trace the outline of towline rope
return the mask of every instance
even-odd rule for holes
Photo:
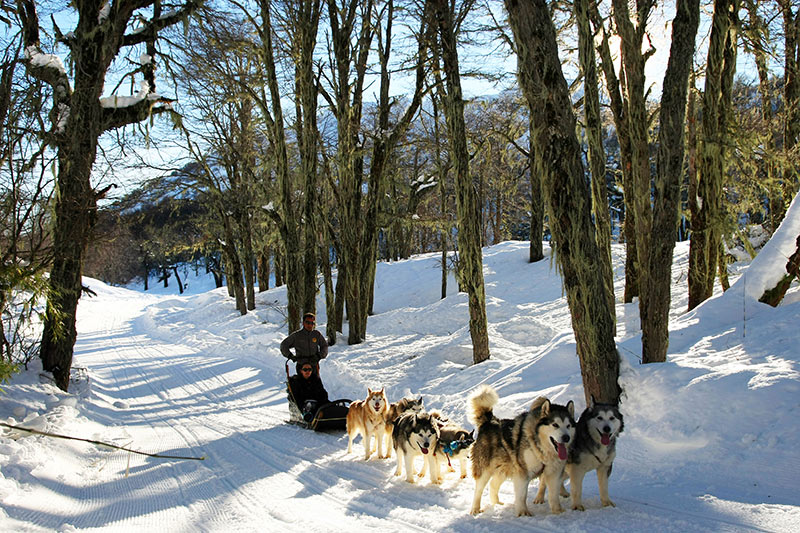
[[[97,445],[155,458],[186,460],[205,460],[205,456],[198,457],[169,455],[148,453],[109,443],[100,441],[51,433],[29,428],[11,425],[6,423],[0,422],[0,426],[2,426],[13,430],[17,430],[39,435],[55,438],[85,442]]]

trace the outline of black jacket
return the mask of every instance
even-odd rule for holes
[[[289,378],[290,393],[294,399],[296,405],[302,410],[307,400],[316,400],[319,406],[329,402],[328,394],[316,372],[313,372],[307,380],[300,375],[294,375]]]

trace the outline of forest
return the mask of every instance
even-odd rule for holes
[[[639,301],[643,363],[666,360],[671,258],[677,240],[690,240],[689,309],[709,298],[716,282],[727,286],[726,264],[737,243],[750,251],[777,229],[798,190],[800,119],[800,6],[791,0],[638,1],[448,0],[148,0],[80,1],[64,6],[30,0],[2,2],[3,53],[0,86],[2,227],[0,274],[0,377],[32,357],[39,357],[60,388],[68,389],[82,274],[120,285],[156,272],[164,283],[180,282],[177,266],[192,262],[214,273],[241,315],[255,309],[256,291],[269,289],[270,281],[287,287],[286,329],[297,330],[303,312],[314,312],[318,291],[325,291],[328,342],[362,343],[368,334],[376,264],[424,252],[441,252],[442,295],[451,270],[469,301],[468,321],[475,365],[490,358],[481,248],[509,239],[530,241],[529,261],[543,260],[542,241],[550,241],[570,309],[586,396],[614,403],[619,393],[610,243],[626,243],[625,302]],[[789,260],[785,279],[761,299],[775,306],[799,271],[800,235],[797,252]],[[347,339],[336,338],[347,321]]]

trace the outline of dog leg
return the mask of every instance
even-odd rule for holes
[[[414,463],[414,455],[410,453],[406,453],[404,458],[406,473],[406,481],[410,483],[415,483],[414,470],[413,461]]]
[[[390,458],[393,447],[393,440],[391,432],[387,432],[385,433],[386,441],[386,453],[385,458]]]
[[[383,433],[382,428],[376,428],[375,435],[377,442],[377,454],[378,459],[384,458],[383,447]]]
[[[482,493],[490,477],[490,472],[484,472],[475,477],[475,489],[472,506],[469,514],[475,515],[482,512],[481,504]]]
[[[615,508],[615,504],[610,500],[608,492],[608,482],[612,467],[610,464],[608,467],[601,465],[597,470],[598,482],[601,502],[604,507],[610,506]]]
[[[561,479],[563,472],[564,466],[563,464],[553,465],[546,465],[541,478],[546,484],[546,488],[548,492],[548,501],[550,508],[552,514],[559,514],[563,512],[559,499]]]
[[[348,430],[348,445],[347,452],[348,454],[352,453],[352,446],[354,439],[356,435],[355,431],[351,432],[352,431]]]
[[[402,465],[404,461],[404,455],[400,448],[395,448],[395,452],[397,463],[396,469],[394,475],[399,477],[402,473]]]
[[[428,453],[424,458],[426,463],[430,463],[429,467],[430,469],[430,482],[433,484],[440,484],[442,480],[440,471],[438,458],[432,453]]]
[[[536,495],[533,501],[534,504],[541,504],[545,502],[546,485],[542,477],[540,475],[538,482],[538,490]]]
[[[423,461],[421,470],[418,474],[418,477],[422,478],[426,475],[428,471],[428,467],[427,456],[423,454]]]
[[[364,437],[364,444],[365,452],[364,461],[368,460],[372,452],[371,448],[372,444],[372,435],[366,427]]]
[[[582,504],[582,485],[584,477],[586,473],[584,470],[574,467],[570,469],[570,486],[572,505],[572,509],[575,510],[584,511],[585,508]],[[598,480],[600,480],[600,475],[598,470]]]
[[[504,504],[499,499],[499,490],[502,484],[505,480],[503,476],[496,474],[491,480],[489,487],[490,500],[493,504],[500,505]]]
[[[517,474],[513,477],[513,481],[515,492],[515,509],[518,516],[533,516],[528,507],[526,500],[527,500],[528,486],[530,481],[526,476]]]
[[[460,478],[464,480],[467,476],[467,461],[465,458],[461,458],[460,460],[459,458],[460,468]]]

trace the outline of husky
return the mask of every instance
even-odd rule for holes
[[[424,412],[409,412],[401,416],[394,425],[392,435],[397,464],[395,474],[397,476],[401,475],[403,465],[405,465],[406,481],[410,483],[415,483],[414,459],[418,456],[422,455],[424,463],[423,469],[429,469],[431,483],[439,484],[439,474],[438,461],[434,455],[438,447],[439,433],[438,419],[434,415]]]
[[[468,416],[477,428],[478,434],[471,451],[472,473],[475,480],[475,491],[470,514],[480,514],[482,493],[490,479],[490,498],[492,503],[499,504],[499,488],[508,477],[512,479],[515,492],[515,509],[518,516],[531,515],[526,502],[529,483],[534,478],[540,476],[551,490],[549,497],[550,510],[554,514],[563,512],[557,495],[568,456],[568,448],[575,436],[574,406],[570,400],[566,406],[555,404],[542,397],[536,399],[529,410],[518,415],[512,419],[499,419],[493,415],[493,408],[499,400],[496,390],[488,386],[483,386],[470,396]]]
[[[585,509],[582,503],[582,485],[584,477],[588,472],[596,469],[597,473],[600,497],[603,506],[615,506],[608,496],[608,482],[612,469],[617,438],[624,428],[623,416],[616,405],[596,402],[592,395],[590,404],[582,413],[577,423],[575,440],[570,449],[564,475],[570,478],[570,486],[572,509],[581,511]],[[545,486],[541,482],[535,501],[540,504],[544,499]],[[563,496],[567,495],[562,485],[561,492]]]
[[[460,469],[460,479],[466,478],[468,473],[467,466],[471,447],[474,442],[474,430],[469,431],[464,428],[448,422],[444,422],[439,427],[440,435],[436,452],[434,456],[437,460],[439,467],[439,480],[442,481],[441,466],[446,462],[448,471],[454,472],[453,462],[458,458]],[[424,464],[419,476],[424,477],[427,468],[427,464]]]
[[[375,391],[369,388],[366,399],[352,402],[349,408],[346,418],[346,425],[348,436],[348,447],[347,452],[351,454],[353,441],[357,435],[361,434],[365,452],[364,460],[368,460],[371,454],[372,437],[376,437],[378,457],[383,456],[383,428],[385,416],[388,410],[388,403],[384,388]]]
[[[423,408],[423,400],[421,396],[418,398],[404,398],[396,402],[391,403],[387,412],[384,418],[384,435],[386,439],[386,451],[385,458],[389,458],[393,447],[392,438],[392,431],[397,420],[404,414],[408,412],[420,412]]]

